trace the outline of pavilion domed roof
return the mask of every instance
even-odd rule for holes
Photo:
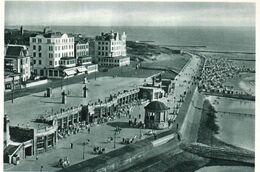
[[[159,101],[154,101],[150,102],[147,106],[143,107],[147,110],[152,111],[164,111],[170,109],[170,108],[166,106],[163,102]]]

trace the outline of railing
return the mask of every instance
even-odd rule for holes
[[[41,133],[46,132],[53,130],[56,130],[56,127],[54,126],[48,126],[50,127],[46,127],[43,129],[37,129],[37,133]]]

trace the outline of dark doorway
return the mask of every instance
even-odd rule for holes
[[[32,156],[32,146],[28,146],[30,147],[25,148],[25,157],[28,156]]]

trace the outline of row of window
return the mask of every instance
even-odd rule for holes
[[[54,57],[56,58],[60,57],[58,58],[62,57],[66,57],[70,56],[68,57],[74,56],[74,52],[72,50],[71,52],[59,53],[54,53]],[[49,53],[49,58],[53,58],[53,53]]]
[[[75,48],[80,49],[88,49],[90,47],[87,45],[77,45],[77,47]]]
[[[125,41],[112,41],[111,44],[114,45],[124,45],[125,43]],[[109,43],[109,41],[98,41],[98,45],[108,45]]]
[[[84,51],[80,51],[82,52],[77,52],[77,56],[81,56],[88,55],[88,52]]]
[[[99,41],[98,44],[101,45],[101,44],[104,45],[108,45],[108,42],[101,41],[103,42]]]
[[[38,53],[38,57],[42,57],[42,53]],[[33,52],[33,57],[36,57],[36,52]]]
[[[64,61],[66,60],[61,60],[60,63],[62,65],[66,65],[75,64],[75,60],[68,60]]]
[[[73,43],[74,41],[74,39],[73,38],[69,38],[67,39],[55,39],[55,43]],[[42,43],[42,39],[41,38],[35,39],[37,38],[32,38],[32,42],[34,43],[39,42],[37,43]],[[51,39],[47,39],[47,43],[51,43]]]
[[[100,55],[104,56],[108,56],[108,52],[98,52],[99,57]]]
[[[42,43],[42,39],[38,38],[39,39],[34,38],[33,37],[32,42],[36,43],[37,39],[38,41],[38,43]]]
[[[38,46],[38,51],[41,51],[42,49],[41,45]],[[36,50],[36,45],[33,45],[33,50]]]
[[[100,49],[104,50],[108,50],[108,46],[104,47],[105,46],[100,47],[102,46],[98,46],[98,50],[102,50]]]
[[[118,41],[120,42],[112,42],[112,45],[122,45],[122,41]]]

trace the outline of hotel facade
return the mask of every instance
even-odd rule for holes
[[[130,59],[127,55],[126,50],[126,40],[127,36],[124,31],[121,35],[120,33],[111,31],[112,32],[107,33],[103,33],[95,38],[95,57],[98,62],[100,66],[113,67],[118,66],[118,67],[122,66],[126,66],[130,64]]]
[[[79,45],[74,43],[74,37],[69,35],[65,33],[64,34],[58,33],[49,33],[45,34],[40,34],[30,38],[30,46],[29,50],[32,55],[33,61],[33,68],[34,74],[43,78],[63,78],[75,76],[75,75],[88,73],[88,67],[93,65],[95,69],[94,72],[98,71],[97,65],[93,64],[87,64],[88,66],[85,66],[84,63],[78,64],[77,58],[79,57],[78,54],[87,54],[88,49],[88,45],[84,44],[84,49],[82,44]],[[81,58],[81,62],[89,61],[89,58]],[[92,67],[90,72],[93,72],[92,68]]]
[[[65,58],[71,59],[71,57],[74,57],[74,37],[71,37],[66,34],[56,33],[48,33],[46,34],[41,34],[37,35],[34,37],[30,37],[30,46],[29,50],[31,54],[33,59],[33,63],[34,73],[35,75],[39,75],[41,77],[48,77],[50,72],[54,69],[60,66],[64,66],[61,63],[61,59],[67,59]],[[64,65],[72,66],[74,65],[74,61],[72,60],[64,60],[66,64]],[[55,70],[55,76],[61,76],[63,75],[61,71],[62,70]]]

